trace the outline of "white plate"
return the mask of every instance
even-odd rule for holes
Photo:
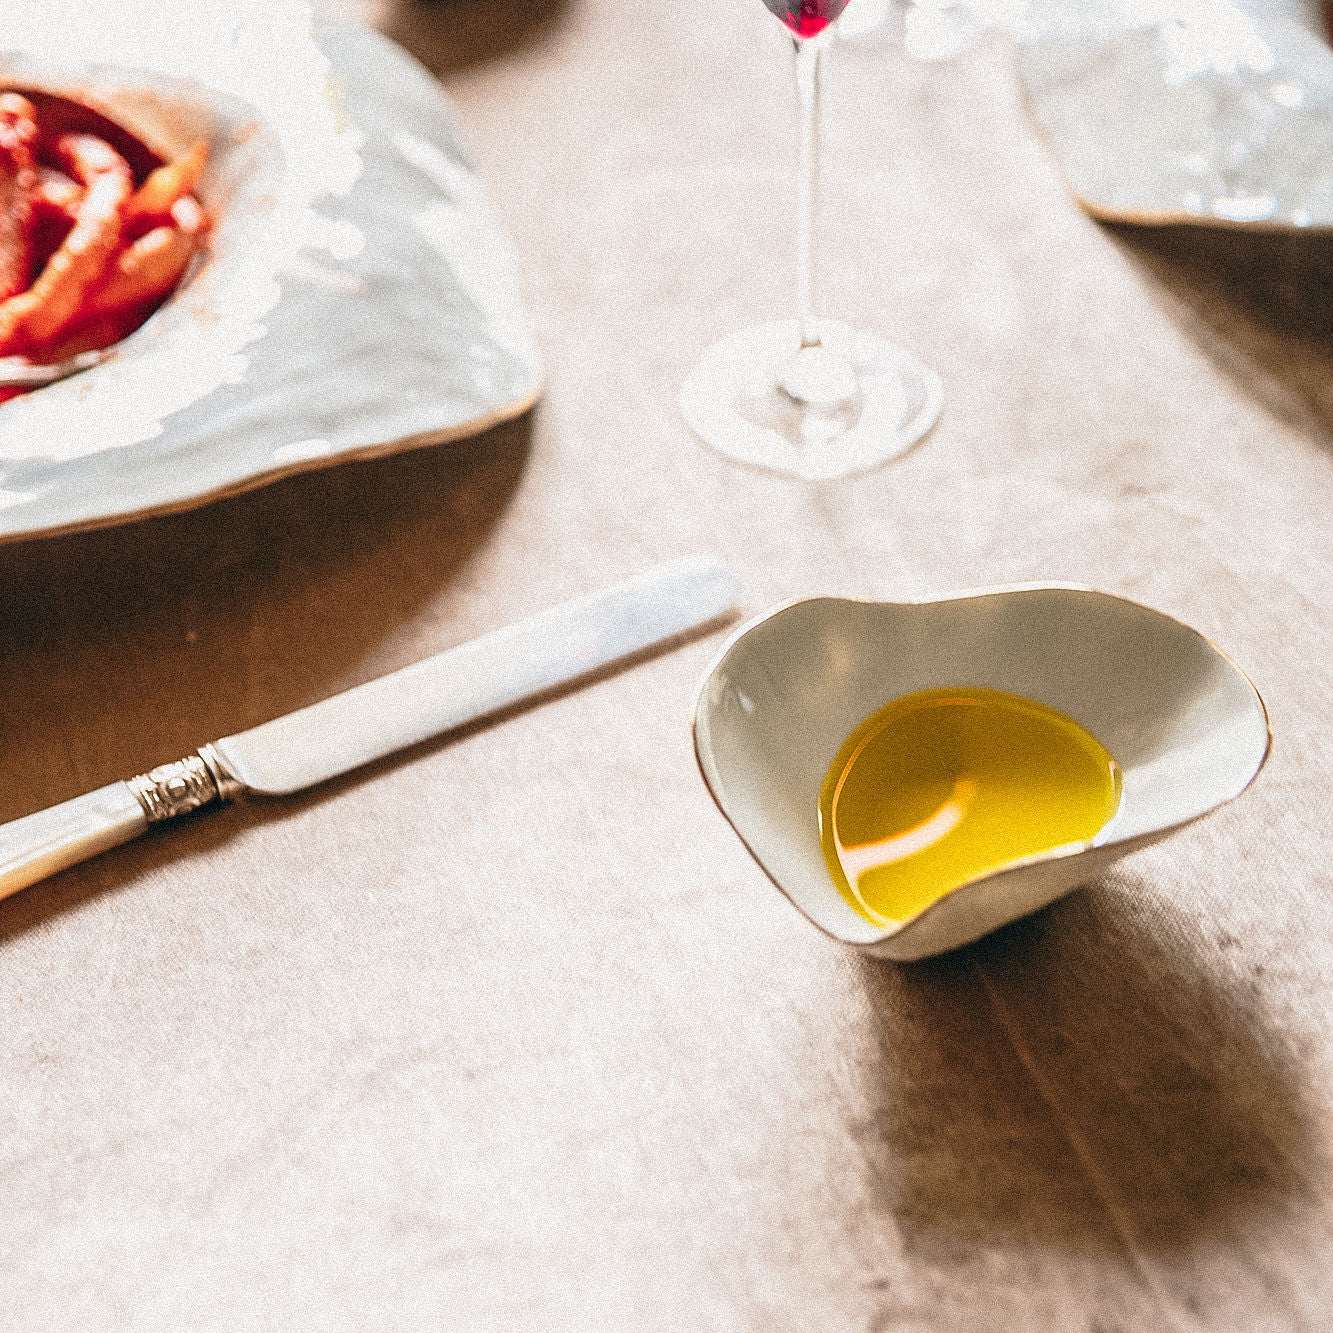
[[[1047,136],[1075,195],[1088,212],[1108,220],[1303,229],[1333,227],[1333,57],[1319,0],[1033,0],[1024,21],[1015,27],[1019,65],[1035,117]]]
[[[311,16],[306,5],[264,0],[199,6],[183,26],[175,0],[141,0],[132,11],[110,0],[21,0],[16,17],[6,14],[0,80],[69,91],[110,108],[148,140],[173,150],[201,132],[210,139],[213,157],[199,191],[218,217],[210,260],[183,290],[100,367],[0,406],[0,540],[93,527],[185,508],[311,467],[462,437],[528,409],[540,393],[540,367],[516,293],[511,250],[460,147],[452,114],[434,78],[392,43],[354,25]]]
[[[1106,220],[1148,224],[1189,223],[1267,229],[1325,229],[1333,227],[1333,53],[1323,0],[853,0],[841,25],[852,39],[903,39],[909,54],[924,61],[947,59],[972,46],[991,27],[1010,34],[1032,114],[1047,138],[1079,203],[1088,213]]]

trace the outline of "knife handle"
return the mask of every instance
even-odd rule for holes
[[[128,783],[117,782],[0,826],[0,900],[43,878],[132,839],[146,831],[150,824],[141,804]]]
[[[0,826],[0,900],[42,879],[140,836],[154,823],[174,818],[215,802],[232,800],[243,788],[221,765],[210,745],[183,760],[161,766],[127,782],[117,782]]]

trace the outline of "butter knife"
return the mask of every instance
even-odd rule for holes
[[[135,838],[155,824],[245,795],[280,796],[300,791],[572,681],[613,662],[722,616],[734,606],[737,589],[731,570],[713,559],[698,558],[668,563],[622,583],[559,606],[289,714],[203,746],[187,757],[0,826],[0,899],[72,865]]]

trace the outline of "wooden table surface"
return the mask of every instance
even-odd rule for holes
[[[739,571],[746,612],[810,591],[903,598],[1014,580],[1075,580],[1134,596],[1199,627],[1253,675],[1273,714],[1275,753],[1248,796],[1049,909],[958,953],[910,967],[866,961],[817,934],[770,886],[714,809],[694,769],[687,722],[694,686],[720,642],[708,635],[580,690],[284,803],[252,802],[142,840],[0,904],[0,1325],[13,1330],[1074,1330],[1333,1329],[1333,1075],[1330,778],[1333,767],[1333,239],[1103,228],[1077,212],[1029,121],[1000,43],[927,67],[880,43],[836,48],[829,66],[822,304],[904,341],[944,374],[948,404],[938,429],[902,461],[857,481],[805,485],[736,468],[696,443],[677,414],[677,386],[709,340],[789,308],[794,242],[790,66],[781,31],[753,0],[706,6],[513,0],[344,0],[440,74],[517,253],[550,388],[533,414],[472,441],[296,478],[189,514],[0,549],[0,820],[14,817],[156,763],[675,554],[715,552]]]

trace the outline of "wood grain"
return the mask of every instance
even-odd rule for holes
[[[1274,759],[1247,797],[1052,908],[951,956],[908,967],[868,963],[817,935],[770,887],[710,804],[689,754],[691,692],[718,644],[708,639],[288,802],[246,805],[144,839],[0,904],[0,1323],[24,1329],[866,1330],[1326,1330],[1333,1298],[1330,790],[1333,710],[1333,356],[1330,242],[1102,228],[1077,212],[1024,116],[1002,48],[923,68],[883,45],[836,49],[830,68],[822,289],[825,308],[903,339],[945,376],[946,416],[922,446],[892,467],[851,482],[806,486],[734,468],[693,441],[675,411],[679,383],[708,340],[787,308],[791,288],[790,73],[782,33],[757,3],[690,15],[641,1],[526,8],[481,0],[347,0],[441,72],[516,248],[551,387],[536,411],[475,441],[294,478],[189,514],[0,549],[0,819],[25,814],[679,553],[714,551],[739,569],[749,610],[808,591],[904,598],[993,583],[1064,578],[1127,593],[1197,626],[1253,675],[1273,713]]]

